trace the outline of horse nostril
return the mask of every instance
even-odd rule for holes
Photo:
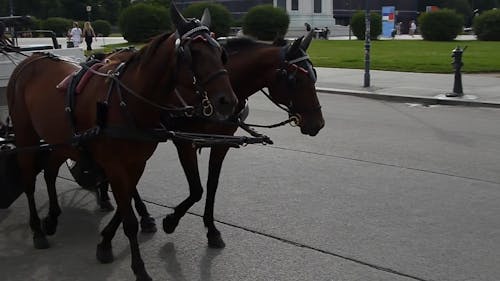
[[[233,98],[229,97],[226,95],[222,93],[220,93],[216,99],[216,102],[220,109],[224,113],[232,113],[234,110],[235,105],[236,107],[237,101]]]

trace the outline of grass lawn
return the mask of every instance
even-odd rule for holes
[[[371,69],[382,70],[416,72],[447,73],[453,72],[451,55],[454,48],[458,45],[462,48],[468,46],[463,55],[463,66],[462,71],[468,73],[491,72],[500,72],[500,42],[468,41],[440,42],[432,42],[420,40],[383,40],[379,41],[371,41]],[[342,68],[364,69],[364,41],[358,40],[314,40],[308,50],[314,66]]]
[[[434,42],[419,40],[382,40],[378,41],[371,41],[371,65],[370,69],[379,70],[415,72],[444,73],[453,73],[451,53],[458,44],[462,48],[468,46],[463,55],[463,65],[462,72],[467,73],[500,72],[500,42],[468,41],[440,42]],[[358,40],[313,40],[307,52],[315,66],[325,67],[364,69],[364,41]],[[133,45],[139,50],[144,44],[136,44],[124,43],[106,45],[102,51],[109,52],[116,48],[127,47]]]

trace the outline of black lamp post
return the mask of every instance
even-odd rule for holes
[[[12,0],[9,1],[10,7],[10,16],[13,16],[14,11],[13,2]]]
[[[364,83],[364,87],[370,87],[370,10],[368,5],[369,1],[367,0],[365,2],[365,28],[366,26],[365,35],[365,64]]]
[[[86,9],[88,16],[88,20],[90,23],[91,19],[91,16],[92,6],[88,5],[87,4]]]

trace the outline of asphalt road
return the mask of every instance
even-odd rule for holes
[[[440,106],[427,107],[371,100],[348,96],[320,94],[326,126],[315,138],[300,135],[298,129],[287,127],[261,131],[270,135],[275,142],[272,146],[256,145],[230,151],[224,166],[217,198],[215,215],[227,245],[224,250],[207,249],[204,227],[200,216],[204,204],[197,203],[172,236],[159,232],[151,236],[141,235],[141,247],[147,268],[155,280],[459,280],[496,280],[500,274],[500,223],[498,216],[500,209],[500,129],[498,109]],[[133,280],[127,242],[120,230],[114,245],[116,261],[109,265],[99,265],[94,257],[99,230],[110,217],[98,212],[93,196],[66,179],[68,172],[63,170],[59,182],[60,197],[63,210],[58,233],[50,239],[53,248],[46,250],[33,250],[26,216],[27,212],[25,198],[20,199],[10,210],[0,210],[0,270],[4,280]],[[160,225],[161,218],[187,195],[187,184],[171,143],[161,145],[149,163],[138,187]],[[264,123],[281,120],[286,117],[262,96],[257,95],[250,100],[250,121]],[[38,196],[42,213],[47,211],[45,190],[40,186]],[[206,178],[207,151],[203,150],[200,156],[202,177]]]

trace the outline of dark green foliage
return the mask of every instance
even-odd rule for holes
[[[479,40],[488,41],[500,41],[500,10],[490,10],[483,13],[479,16],[474,18],[473,28],[476,35]]]
[[[111,25],[108,21],[102,20],[97,20],[93,22],[92,21],[92,26],[96,35],[99,34],[101,34],[101,36],[108,36],[111,32]]]
[[[250,9],[243,19],[243,30],[244,34],[252,36],[260,40],[273,40],[277,38],[283,38],[287,32],[290,21],[288,14],[282,9],[273,7],[272,5],[259,5]]]
[[[366,27],[365,18],[365,11],[359,11],[352,15],[351,22],[351,26],[353,34],[360,40],[364,40],[365,38]],[[382,32],[382,22],[381,15],[377,13],[370,13],[370,39],[375,41]]]
[[[424,13],[419,16],[418,21],[420,25],[420,31],[424,40],[437,41],[450,41],[455,39],[458,34],[460,34],[463,28],[464,21],[463,16],[459,15],[455,11],[447,9],[443,9],[441,10],[428,13]]]
[[[157,35],[170,29],[171,28],[170,17],[167,9],[163,7],[149,4],[140,3],[129,6],[125,9],[120,16],[119,21],[119,25],[122,33],[125,39],[130,42],[144,42]]]
[[[46,18],[48,19],[41,21],[41,24],[40,28],[54,31],[57,35],[58,36],[62,36],[66,37],[68,32],[72,27],[73,21],[69,19],[57,17]]]
[[[217,37],[223,36],[227,36],[230,30],[230,27],[233,20],[231,15],[227,8],[221,4],[204,2],[190,4],[182,13],[186,18],[194,18],[201,19],[202,15],[205,8],[209,9],[211,17],[211,23],[210,30],[215,33]]]

